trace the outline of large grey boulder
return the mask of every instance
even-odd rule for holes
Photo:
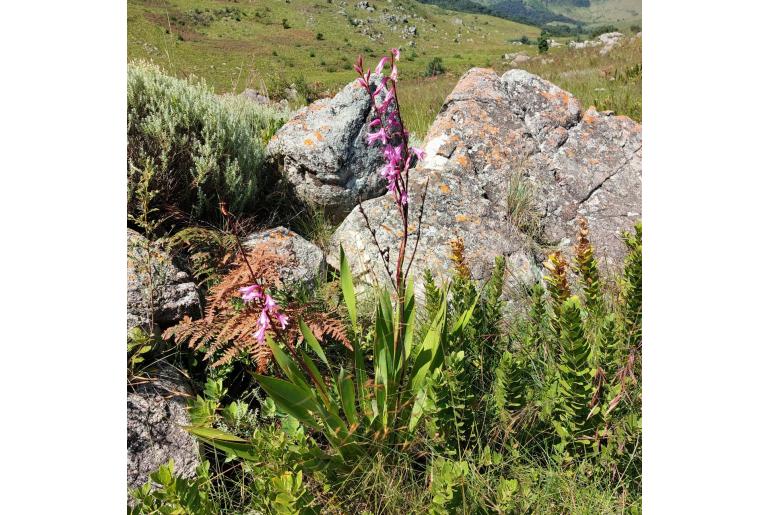
[[[164,365],[151,374],[151,381],[129,388],[127,403],[127,476],[129,488],[136,488],[147,482],[149,474],[172,458],[175,472],[185,478],[192,477],[200,461],[198,445],[194,438],[181,427],[191,425],[187,409],[187,399],[192,396],[190,385],[182,375],[171,367]]]
[[[312,286],[317,278],[325,272],[326,262],[323,252],[319,247],[290,230],[283,227],[278,227],[269,230],[253,233],[244,238],[243,245],[245,249],[250,250],[259,245],[264,245],[273,252],[286,259],[286,265],[279,268],[280,279],[283,284],[301,283],[307,286]]]
[[[625,251],[619,235],[641,217],[641,125],[625,117],[583,109],[576,98],[551,83],[522,70],[512,70],[500,77],[492,70],[475,68],[465,74],[448,97],[425,139],[426,159],[412,171],[409,257],[414,244],[421,193],[428,186],[421,236],[412,270],[419,293],[421,272],[426,267],[443,280],[451,277],[450,241],[462,237],[472,275],[477,281],[488,278],[497,254],[508,260],[508,286],[530,283],[540,275],[542,262],[548,252],[559,249],[571,254],[579,216],[587,217],[597,257],[605,268],[619,266]],[[332,245],[343,244],[354,274],[370,284],[388,285],[385,268],[358,208],[345,219],[333,236]],[[382,247],[388,247],[390,259],[394,262],[402,229],[400,220],[390,195],[364,202],[363,207]],[[327,258],[334,267],[340,266],[335,252]]]
[[[175,323],[185,315],[192,315],[199,311],[199,298],[195,285],[187,274],[176,267],[170,255],[154,244],[150,244],[144,236],[128,227],[127,234],[127,321],[128,330],[139,325],[147,329],[150,323],[150,312],[154,315],[154,323],[162,325],[169,325]]]
[[[359,197],[364,200],[382,195],[385,190],[385,182],[377,171],[384,163],[379,150],[368,146],[365,139],[368,124],[372,119],[370,96],[356,83],[349,84],[332,99],[321,99],[301,109],[297,114],[281,127],[268,144],[267,151],[270,158],[278,163],[286,179],[292,184],[299,199],[324,211],[334,221],[339,221],[347,215],[356,204]],[[373,76],[371,82],[373,88],[380,78]]]

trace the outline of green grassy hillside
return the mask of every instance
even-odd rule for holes
[[[612,24],[622,29],[635,25],[641,25],[642,17],[642,0],[590,0],[590,2],[579,2],[553,0],[549,1],[543,1],[551,12],[563,15],[588,25]]]
[[[305,99],[332,94],[355,77],[352,64],[358,54],[363,54],[372,67],[385,50],[394,46],[402,49],[401,78],[401,98],[407,123],[418,136],[424,135],[442,104],[462,73],[475,66],[493,67],[500,73],[513,67],[503,56],[519,51],[537,57],[537,46],[513,44],[524,35],[536,42],[540,28],[482,14],[461,13],[411,0],[369,1],[372,11],[355,7],[358,2],[334,0],[247,0],[235,2],[208,0],[128,0],[128,58],[151,61],[177,77],[197,76],[204,79],[217,92],[239,92],[252,87],[274,98],[282,96],[291,83]],[[641,119],[641,73],[629,80],[616,80],[616,76],[641,65],[641,44],[637,42],[602,57],[597,49],[571,50],[563,46],[552,49],[540,59],[521,65],[576,94],[582,102]],[[446,72],[436,77],[423,77],[429,62],[437,57],[441,59]],[[409,33],[410,27],[416,27],[416,34]]]
[[[373,12],[356,7],[357,2],[333,0],[269,0],[232,2],[208,0],[128,0],[128,57],[152,60],[180,77],[193,74],[204,77],[220,92],[229,91],[241,92],[246,87],[267,88],[283,79],[292,81],[301,75],[307,83],[319,82],[323,87],[333,88],[351,80],[353,61],[360,52],[374,61],[389,47],[399,47],[403,50],[402,77],[408,79],[419,76],[433,57],[441,57],[448,71],[460,72],[470,67],[490,65],[490,60],[514,49],[509,41],[524,36],[537,37],[540,29],[490,16],[454,12],[408,0],[390,2],[369,0]]]

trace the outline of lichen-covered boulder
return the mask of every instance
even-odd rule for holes
[[[191,424],[187,410],[187,399],[193,394],[189,384],[179,372],[167,365],[163,365],[151,374],[151,381],[129,388],[127,403],[127,476],[129,488],[136,488],[146,483],[150,474],[170,459],[174,459],[174,469],[176,473],[186,478],[192,477],[200,460],[197,441],[182,428]]]
[[[153,313],[154,324],[169,325],[181,320],[184,315],[192,315],[198,312],[200,307],[198,294],[195,285],[187,274],[176,267],[170,255],[160,249],[158,245],[149,243],[145,237],[136,231],[127,228],[127,329],[140,326],[146,329],[150,323],[150,313]]]
[[[281,127],[268,144],[267,151],[270,158],[277,163],[299,199],[313,206],[321,208],[335,222],[345,217],[356,204],[359,197],[364,200],[382,195],[385,190],[385,182],[377,170],[384,164],[379,150],[368,146],[365,139],[368,124],[372,119],[371,99],[364,89],[354,82],[349,84],[332,99],[321,99],[301,109],[297,114]],[[373,88],[382,79],[373,75],[371,82]]]
[[[286,259],[286,264],[281,266],[279,271],[281,282],[286,285],[297,283],[312,286],[317,278],[324,273],[326,266],[325,258],[322,249],[290,230],[283,227],[278,227],[269,230],[253,233],[244,238],[243,245],[245,249],[250,250],[259,245],[264,245],[271,251]]]
[[[474,68],[465,74],[448,97],[425,139],[426,158],[411,173],[411,211],[407,257],[411,254],[416,237],[421,194],[428,185],[421,235],[413,267],[418,293],[423,268],[444,279],[451,277],[450,240],[463,238],[466,260],[475,279],[487,279],[497,255],[505,256],[508,262],[508,286],[530,283],[541,273],[540,265],[547,252],[558,248],[570,254],[578,216],[586,216],[597,255],[604,266],[617,266],[624,252],[620,234],[641,217],[641,126],[628,118],[599,112],[592,108],[584,111],[575,97],[552,84],[523,70],[512,70],[500,77],[493,70]],[[335,233],[331,244],[344,246],[354,274],[370,284],[388,285],[385,267],[358,208],[345,219]],[[391,261],[395,261],[402,227],[391,197],[387,195],[362,204],[381,246],[388,248]],[[520,222],[517,202],[529,213],[527,225]],[[338,257],[334,252],[327,257],[332,266],[338,267]]]

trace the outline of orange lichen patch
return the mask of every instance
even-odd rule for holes
[[[463,167],[466,168],[471,164],[469,158],[465,155],[457,155],[456,160],[457,163]]]
[[[594,165],[596,165],[600,163],[600,160],[595,158],[592,158],[588,160],[589,164]]]
[[[324,141],[325,138],[324,137],[319,131],[315,131],[314,134],[317,140],[320,141]]]
[[[450,192],[450,189],[448,185],[444,184],[440,184],[439,187],[439,191],[440,189],[441,193],[446,194]]]
[[[596,117],[592,115],[587,111],[584,114],[583,119],[582,119],[585,123],[590,124],[594,123],[596,121]]]
[[[456,223],[457,222],[465,222],[469,220],[469,216],[463,214],[459,214],[455,216]]]
[[[305,145],[308,146],[313,146],[314,144],[314,142],[310,139],[305,139],[304,142]]]
[[[381,228],[390,234],[394,236],[398,237],[398,233],[392,228],[387,225],[383,224],[379,226]]]

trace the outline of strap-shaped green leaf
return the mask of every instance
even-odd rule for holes
[[[304,378],[302,373],[299,369],[294,361],[281,349],[279,345],[275,343],[269,335],[266,338],[267,343],[271,350],[279,366],[290,381],[296,386],[310,392],[310,386]]]
[[[254,452],[254,448],[250,442],[229,433],[224,432],[220,430],[208,427],[185,426],[184,429],[189,433],[193,435],[216,448],[246,460],[251,461],[258,461],[263,458]]]
[[[407,285],[404,302],[404,314],[405,332],[403,350],[403,362],[406,363],[411,353],[413,342],[416,316],[414,292],[414,280],[410,276]]]
[[[359,423],[359,421],[355,406],[355,390],[353,382],[341,367],[337,381],[339,394],[342,402],[343,411],[348,421],[351,426]]]
[[[326,356],[319,343],[312,332],[302,319],[299,319],[299,325],[300,329],[305,341],[309,346],[319,357],[326,365],[329,369],[331,368],[328,361]]]
[[[340,245],[340,283],[344,300],[348,310],[349,315],[355,331],[357,332],[357,317],[355,291],[354,293],[352,276],[349,264],[341,244]]]
[[[302,389],[287,381],[268,376],[257,375],[253,375],[257,381],[273,400],[279,408],[311,427],[318,430],[323,430],[314,417],[322,413],[321,407],[310,391]]]

